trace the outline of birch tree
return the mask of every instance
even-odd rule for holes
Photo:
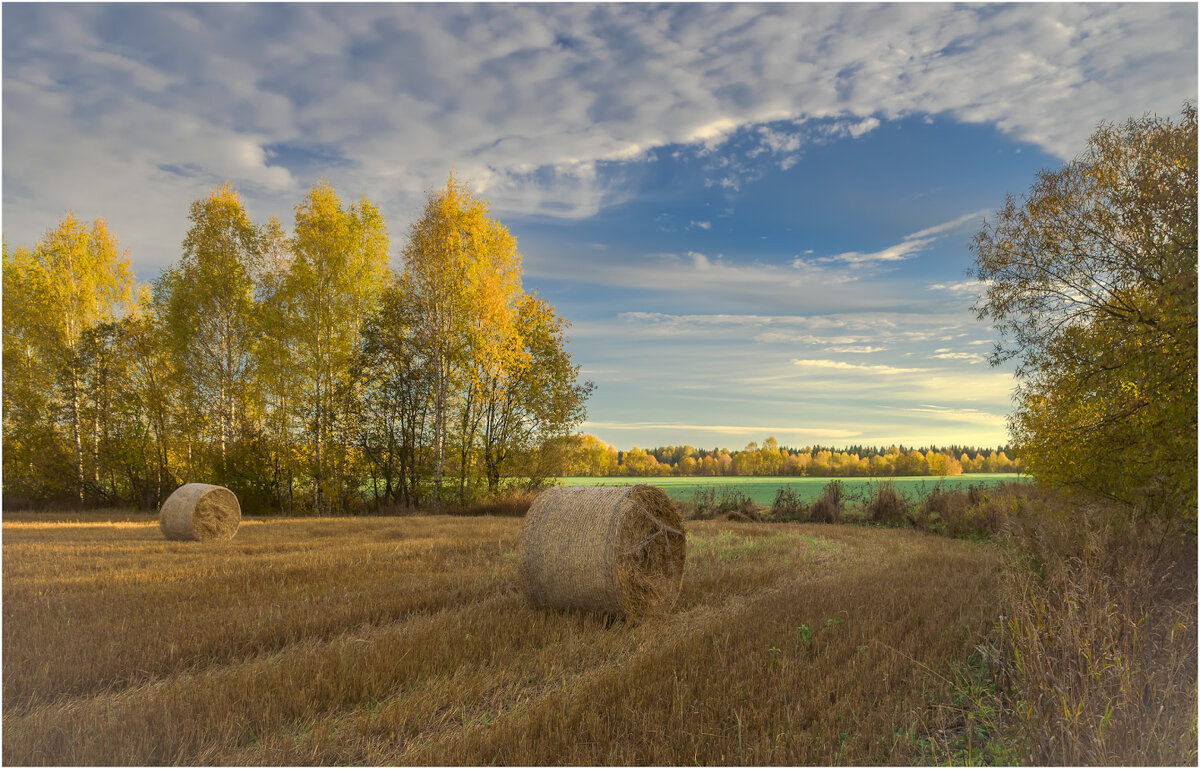
[[[59,225],[47,232],[24,267],[26,287],[38,291],[35,301],[36,317],[29,318],[28,340],[36,354],[55,371],[57,396],[63,405],[74,455],[75,498],[84,503],[87,487],[84,444],[86,427],[83,423],[84,388],[81,345],[86,333],[96,325],[110,321],[123,313],[131,300],[134,283],[128,258],[121,254],[103,219],[97,219],[89,226],[70,213]]]
[[[48,314],[46,274],[30,249],[20,247],[10,250],[5,243],[3,257],[3,458],[5,492],[7,496],[41,501],[74,495],[78,488],[72,481],[75,471],[72,459],[60,451],[61,441],[55,425],[59,406],[55,393],[58,380],[49,325],[44,322]]]
[[[515,458],[520,462],[527,485],[536,486],[547,476],[561,473],[568,458],[564,452],[550,452],[549,448],[564,440],[585,416],[584,404],[594,385],[590,382],[578,383],[578,370],[566,349],[566,322],[544,298],[527,294],[522,299],[517,318],[517,334],[521,347],[518,355],[510,356],[507,368],[491,370],[485,380],[484,419],[482,446],[489,493],[496,493],[502,477],[514,474],[510,470]],[[558,466],[553,463],[552,459],[562,460]]]
[[[368,314],[373,312],[387,275],[388,234],[379,210],[367,199],[344,208],[333,187],[323,181],[315,186],[296,210],[289,268],[280,290],[279,302],[285,313],[286,324],[278,330],[290,339],[298,393],[308,437],[314,508],[319,515],[346,508],[352,475],[352,424],[348,421],[358,396],[358,373],[353,369],[362,343],[362,333]]]
[[[382,294],[378,315],[368,324],[363,351],[363,367],[367,381],[362,448],[370,464],[376,502],[414,506],[422,502],[422,492],[431,471],[426,449],[433,384],[430,356],[416,343],[417,317],[404,276],[399,276]]]
[[[433,388],[432,437],[434,460],[434,506],[442,503],[451,412],[457,410],[459,460],[460,500],[471,471],[471,452],[478,429],[483,382],[488,375],[504,367],[520,347],[514,323],[520,294],[520,260],[515,240],[503,225],[487,217],[487,201],[473,197],[464,185],[451,175],[445,188],[429,195],[423,216],[412,225],[410,239],[404,251],[406,285],[417,316],[416,342],[429,356]]]
[[[226,185],[190,205],[191,226],[183,242],[183,252],[179,263],[165,273],[159,284],[162,321],[182,385],[183,409],[195,420],[201,444],[215,448],[215,454],[205,468],[192,468],[206,478],[228,485],[232,482],[230,457],[255,395],[255,358],[256,332],[255,276],[261,265],[258,231],[247,214],[236,191]]]
[[[299,373],[296,366],[296,349],[290,325],[289,300],[291,261],[291,245],[280,221],[273,217],[260,227],[260,245],[262,252],[262,270],[258,283],[258,328],[259,342],[256,352],[256,368],[263,401],[263,433],[265,438],[267,470],[276,502],[285,511],[293,511],[296,480],[302,469],[301,455],[297,448],[307,433],[299,424]]]

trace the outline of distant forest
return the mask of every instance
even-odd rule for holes
[[[741,450],[697,449],[687,445],[620,451],[593,435],[571,436],[567,474],[577,476],[799,476],[832,477],[950,476],[966,473],[1023,472],[1024,468],[1009,446],[1001,446],[991,450],[962,446],[909,448],[895,445],[885,448],[855,446],[839,450],[817,447],[796,449],[780,446],[774,437],[769,437],[760,445],[753,442]]]

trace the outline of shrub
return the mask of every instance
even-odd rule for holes
[[[692,493],[690,518],[700,520],[707,520],[715,517],[717,505],[717,487],[699,488]]]
[[[845,494],[841,480],[833,480],[825,486],[820,497],[812,505],[810,511],[810,517],[812,521],[827,523],[836,523],[840,521],[844,510]]]
[[[692,494],[692,519],[707,520],[723,516],[730,519],[754,522],[762,522],[757,512],[757,507],[749,496],[730,486],[723,486],[719,488],[699,489]]]
[[[924,497],[919,504],[907,513],[907,523],[920,530],[943,535],[962,536],[967,532],[964,523],[966,511],[969,506],[969,498],[966,492],[959,490],[947,490],[939,484],[935,484],[931,492]]]
[[[889,480],[877,484],[872,487],[869,498],[865,506],[865,511],[873,522],[891,525],[898,525],[904,522],[909,512],[909,503],[906,497],[897,491],[893,483]]]
[[[947,490],[939,484],[916,504],[904,502],[903,522],[922,531],[955,537],[990,538],[998,534],[1011,516],[1022,514],[1028,507],[1030,499],[1038,496],[1037,487],[1031,484],[1005,483],[990,488],[982,485],[972,485],[964,490]],[[877,500],[873,497],[866,508],[870,511]]]
[[[807,505],[800,499],[798,494],[789,486],[783,486],[778,489],[775,499],[770,509],[770,518],[774,521],[795,521],[800,522],[807,521],[809,517],[809,510]]]

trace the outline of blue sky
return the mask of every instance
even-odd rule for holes
[[[1038,172],[1077,154],[1098,122],[1148,113],[1175,115],[1197,92],[1197,6],[1193,4],[1005,4],[395,5],[82,5],[6,3],[3,7],[3,231],[8,244],[31,244],[69,210],[84,218],[105,217],[147,282],[178,257],[189,203],[226,179],[240,189],[253,217],[291,219],[293,207],[322,174],[349,200],[366,194],[385,210],[396,254],[427,190],[441,185],[453,166],[518,238],[525,261],[525,289],[541,291],[571,323],[571,352],[596,387],[583,428],[622,448],[682,443],[737,448],[772,434],[786,445],[1005,443],[1012,368],[989,368],[990,330],[972,314],[969,239],[1008,192],[1022,194]]]

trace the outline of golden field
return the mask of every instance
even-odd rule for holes
[[[689,522],[688,558],[680,601],[670,613],[635,625],[574,613],[531,610],[516,589],[516,545],[521,519],[484,517],[246,519],[234,540],[218,543],[168,543],[152,517],[115,513],[73,516],[9,515],[3,522],[3,759],[5,764],[797,764],[900,764],[919,761],[917,738],[931,734],[957,669],[996,621],[997,555],[993,547],[903,530],[834,525]]]

